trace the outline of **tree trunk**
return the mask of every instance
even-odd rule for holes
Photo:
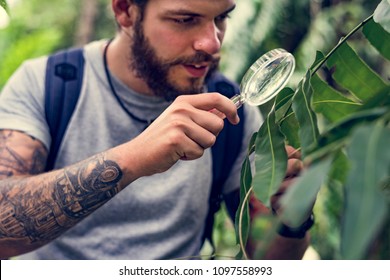
[[[74,45],[80,46],[84,45],[92,40],[94,36],[95,27],[94,26],[95,21],[98,14],[98,0],[83,0],[81,5],[81,9],[80,16],[78,22],[77,35],[76,33]]]

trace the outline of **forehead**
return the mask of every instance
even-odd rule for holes
[[[235,6],[235,0],[149,0],[145,12],[151,15],[162,15],[171,13],[184,14],[188,13],[193,14],[204,16],[217,16],[230,10]]]

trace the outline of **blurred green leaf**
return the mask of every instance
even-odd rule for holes
[[[9,13],[9,9],[6,1],[4,0],[0,0],[0,6],[8,13]]]
[[[388,113],[388,108],[384,107],[382,108],[380,107],[354,113],[328,127],[326,131],[324,131],[318,139],[318,146],[312,145],[310,152],[313,152],[319,149],[328,149],[340,141],[342,142],[347,140],[348,136],[355,127],[363,123],[375,121]]]
[[[24,60],[48,54],[49,53],[56,48],[58,40],[58,34],[52,29],[48,29],[46,30],[38,31],[27,35],[21,39],[17,41],[7,50],[2,57],[0,57],[2,67],[0,69],[0,89],[12,74],[21,64]],[[36,42],[40,42],[40,46],[38,49],[36,46]]]
[[[281,208],[285,210],[281,215],[281,220],[293,227],[297,227],[303,223],[314,202],[321,187],[325,181],[331,166],[332,158],[328,156],[328,158],[320,162],[314,164],[308,169],[303,172],[301,176],[297,178],[295,183],[291,186],[288,189],[281,199]]]
[[[386,31],[390,33],[390,1],[388,0],[381,0],[383,1],[379,4],[374,13],[374,18],[375,22],[376,22],[382,25],[382,26]]]
[[[387,210],[387,204],[385,196],[380,191],[380,181],[389,176],[390,158],[390,149],[387,148],[390,141],[390,129],[385,127],[380,121],[374,125],[369,125],[361,126],[353,132],[351,144],[347,147],[348,154],[351,164],[351,169],[346,183],[345,206],[346,204],[342,226],[341,247],[341,252],[344,259],[360,259],[365,257],[367,248],[372,239],[378,231],[386,215]]]

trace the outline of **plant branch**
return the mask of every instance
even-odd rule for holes
[[[367,18],[358,25],[349,33],[339,41],[339,42],[325,57],[313,70],[311,74],[312,77],[323,65],[334,52],[345,42],[361,28],[369,21],[373,18],[374,15],[373,14]]]

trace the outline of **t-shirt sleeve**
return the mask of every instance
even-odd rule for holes
[[[50,146],[50,138],[49,129],[45,118],[44,101],[44,87],[45,71],[47,56],[35,59],[29,60],[23,63],[15,72],[7,82],[0,94],[0,129],[8,129],[21,131],[41,141],[48,149]]]
[[[244,132],[240,153],[233,166],[230,174],[226,181],[223,189],[223,193],[227,194],[240,188],[241,168],[246,156],[247,156],[247,151],[250,140],[255,132],[257,132],[263,122],[263,119],[258,108],[247,105],[243,105],[245,115]]]

